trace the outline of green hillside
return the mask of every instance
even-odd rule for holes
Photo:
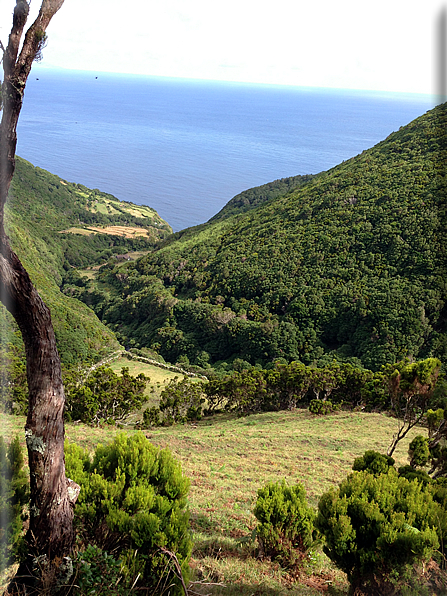
[[[118,347],[118,343],[112,331],[106,327],[86,305],[60,292],[60,286],[65,276],[76,266],[99,265],[114,256],[137,250],[144,251],[150,250],[154,244],[171,233],[171,228],[151,208],[122,202],[110,195],[62,180],[58,177],[38,168],[17,157],[16,170],[6,208],[7,231],[13,248],[19,256],[43,298],[51,310],[58,346],[63,363],[68,366],[97,360]],[[17,354],[22,352],[20,336],[11,318],[2,307],[0,314],[0,325],[2,330],[1,357],[7,359],[8,341],[15,345]]]
[[[220,212],[209,220],[212,222],[228,218],[239,213],[243,213],[252,209],[270,200],[284,196],[293,190],[304,185],[315,177],[314,175],[297,176],[279,179],[261,186],[246,190],[232,198],[223,208]]]
[[[172,233],[170,226],[150,207],[137,205],[119,200],[111,195],[62,180],[57,176],[36,167],[22,159],[17,158],[16,170],[7,207],[7,214],[10,227],[15,220],[23,228],[44,240],[51,250],[56,268],[61,271],[68,266],[86,266],[93,263],[101,263],[111,256],[132,250],[148,249],[161,239]]]
[[[425,114],[374,147],[328,171],[300,181],[296,188],[285,188],[275,196],[233,201],[223,213],[206,224],[174,235],[136,263],[103,266],[97,279],[70,285],[65,290],[89,302],[121,339],[139,347],[155,347],[169,362],[179,360],[205,366],[237,358],[264,365],[275,358],[298,359],[307,364],[337,358],[373,369],[406,356],[420,358],[432,355],[444,358],[446,350],[445,333],[445,222],[446,104]]]

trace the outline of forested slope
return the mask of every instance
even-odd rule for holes
[[[69,183],[17,157],[16,170],[6,208],[7,231],[14,249],[28,271],[39,292],[51,310],[58,346],[63,361],[67,366],[95,360],[119,346],[114,335],[86,305],[62,293],[60,289],[64,276],[75,266],[103,263],[115,254],[125,253],[132,250],[150,249],[155,243],[169,234],[172,230],[152,209],[121,202],[113,196],[75,184]],[[0,353],[3,366],[12,348],[8,342],[16,345],[15,354],[21,354],[21,341],[11,318],[1,306],[0,315],[0,324],[2,331]]]
[[[240,213],[244,213],[270,200],[287,195],[291,191],[302,186],[314,178],[316,175],[299,175],[297,176],[279,179],[269,183],[243,191],[234,197],[214,216],[209,220],[212,222],[224,219]]]
[[[188,361],[203,365],[236,358],[264,364],[275,358],[298,359],[307,364],[332,359],[348,360],[372,369],[406,356],[420,358],[432,355],[445,358],[445,222],[446,104],[425,114],[374,147],[328,171],[318,175],[283,196],[263,201],[243,214],[239,208],[229,216],[177,235],[134,264],[102,267],[100,279],[114,290],[112,300],[90,285],[77,285],[77,296],[89,300],[99,314],[123,338],[138,346],[153,346],[169,361]]]

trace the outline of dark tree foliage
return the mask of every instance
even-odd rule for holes
[[[162,393],[159,408],[153,407],[145,412],[144,419],[147,426],[167,425],[188,420],[199,419],[203,415],[210,415],[224,411],[235,412],[241,415],[270,411],[278,411],[308,406],[311,412],[318,415],[335,413],[343,407],[352,408],[360,407],[368,411],[388,409],[392,406],[389,394],[389,387],[396,369],[404,371],[409,365],[407,361],[386,367],[376,373],[355,368],[348,364],[333,363],[323,368],[308,367],[299,362],[287,364],[277,362],[273,368],[266,370],[251,366],[220,376],[211,376],[207,383],[198,383],[185,379],[171,381]],[[380,456],[374,452],[365,455],[366,460],[358,463],[358,470],[369,469],[371,457],[375,468],[378,464],[374,459],[385,457],[385,461],[393,461],[391,457]],[[414,364],[415,370],[428,371],[434,359],[428,359]],[[397,442],[408,432],[408,421],[404,422],[397,436]],[[422,410],[417,412],[419,421],[426,410]],[[432,378],[433,389],[437,378]],[[413,384],[423,380],[420,376]]]
[[[148,379],[143,373],[135,377],[130,376],[128,368],[123,367],[120,375],[115,374],[112,369],[105,366],[101,366],[95,369],[84,382],[74,385],[67,384],[67,414],[71,420],[79,420],[87,424],[94,425],[115,423],[124,419],[133,411],[141,407],[144,400],[144,392]]]
[[[409,431],[421,421],[427,410],[435,390],[442,362],[435,358],[428,358],[419,362],[412,362],[404,361],[388,367],[388,385],[391,398],[391,408],[398,419],[398,430],[395,434],[387,455],[392,455],[399,441],[406,437]]]
[[[297,176],[279,179],[261,186],[246,190],[232,198],[224,207],[223,209],[210,219],[210,222],[226,219],[234,215],[244,213],[270,200],[285,196],[293,190],[302,186],[313,179],[315,175],[307,175],[301,176]]]
[[[203,405],[205,401],[203,391],[202,383],[192,382],[185,378],[179,381],[176,377],[168,383],[161,393],[159,406],[146,409],[143,414],[145,426],[169,426],[175,423],[183,423],[189,421],[196,421],[202,418]]]
[[[319,174],[285,195],[265,201],[245,212],[220,219],[176,235],[142,260],[124,267],[104,269],[101,282],[114,288],[112,301],[104,293],[98,315],[120,326],[120,332],[141,347],[156,347],[167,360],[185,357],[193,364],[205,361],[213,364],[238,358],[263,366],[277,358],[319,364],[330,358],[376,371],[386,364],[408,356],[418,360],[430,356],[445,358],[445,221],[446,104],[440,105],[370,149],[326,172]]]

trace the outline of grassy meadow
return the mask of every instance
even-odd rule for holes
[[[287,412],[265,413],[242,418],[222,414],[196,423],[165,428],[156,428],[144,431],[149,441],[161,447],[169,447],[181,463],[183,471],[191,480],[190,497],[191,522],[195,544],[192,563],[197,583],[192,589],[198,594],[227,595],[315,595],[320,593],[347,594],[348,585],[343,574],[333,568],[318,546],[311,552],[307,567],[298,577],[291,576],[274,563],[257,559],[256,541],[251,536],[257,522],[252,513],[258,490],[268,482],[285,479],[290,484],[300,481],[305,485],[310,505],[316,507],[321,494],[337,484],[350,470],[354,459],[369,449],[385,452],[396,429],[396,420],[385,415],[344,411],[325,417],[316,417],[304,409]],[[66,425],[67,439],[93,451],[97,444],[110,442],[121,430],[114,427],[94,428],[72,423]],[[24,441],[24,417],[2,416],[2,427],[7,435],[20,434]],[[407,463],[407,447],[417,429],[396,449],[395,458],[399,466]],[[128,428],[125,432],[132,433],[137,431]]]
[[[90,226],[82,228],[76,227],[72,227],[66,230],[61,231],[60,233],[70,233],[82,235],[87,235],[98,233],[110,235],[130,237],[139,236],[149,236],[152,234],[148,229],[140,227],[122,226],[113,226],[99,227]]]
[[[108,364],[108,365],[115,373],[119,374],[122,368],[125,367],[129,368],[129,372],[132,376],[136,376],[142,373],[151,379],[148,385],[164,385],[174,378],[183,376],[178,373],[137,360],[130,360],[125,357],[120,357]]]

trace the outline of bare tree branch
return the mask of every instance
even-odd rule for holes
[[[183,576],[182,572],[181,567],[175,554],[175,553],[172,552],[162,547],[160,547],[160,551],[167,555],[172,561],[175,568],[175,573],[177,577],[181,582],[182,586],[185,596],[188,596],[188,592]]]
[[[34,60],[39,50],[39,45],[52,18],[62,5],[65,0],[43,0],[38,16],[26,33],[22,49],[19,54],[20,44],[29,13],[29,3],[25,0],[17,0],[13,16],[13,24],[6,49],[3,54],[4,81],[3,86],[3,114],[0,133],[0,234],[3,229],[3,213],[15,167],[15,153],[17,141],[16,128],[22,105],[24,89]]]

